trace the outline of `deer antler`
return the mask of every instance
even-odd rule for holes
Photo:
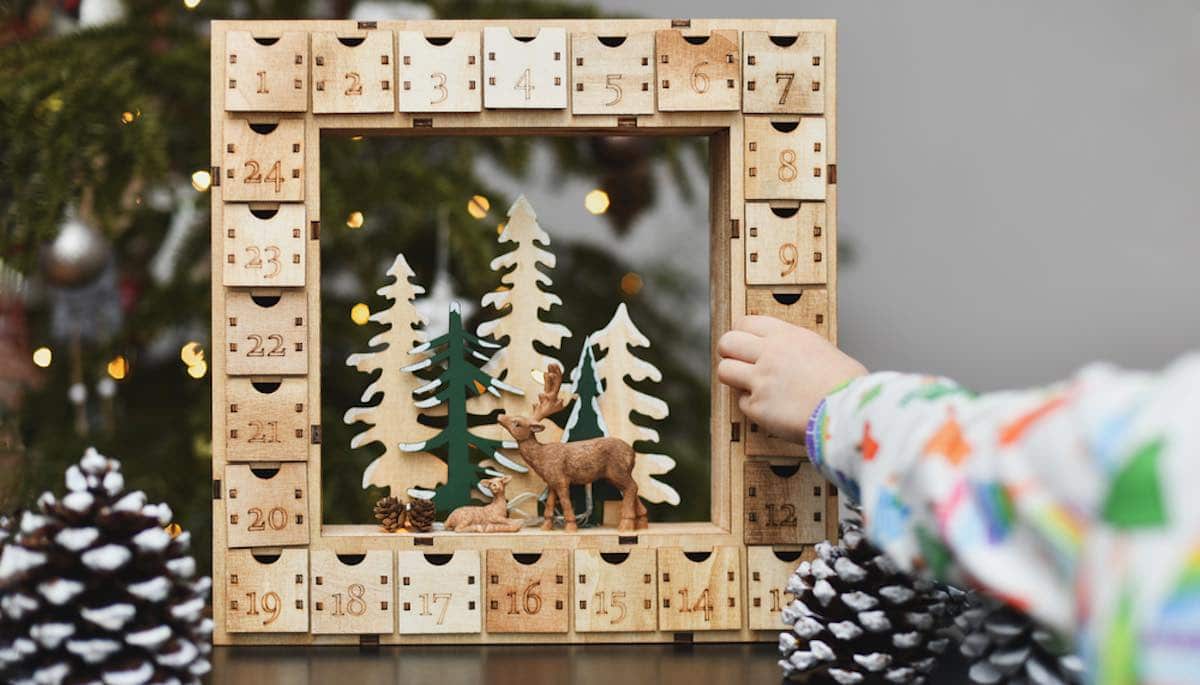
[[[565,401],[559,396],[563,372],[562,367],[557,364],[551,364],[544,375],[544,391],[539,394],[538,401],[533,407],[531,421],[538,422],[563,409],[566,405]]]

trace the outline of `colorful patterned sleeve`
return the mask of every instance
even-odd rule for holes
[[[867,535],[904,567],[927,570],[942,579],[985,589],[1076,638],[1093,683],[1194,683],[1200,670],[1200,355],[1193,355],[1156,374],[1125,372],[1103,364],[1085,368],[1069,381],[1043,389],[975,395],[946,378],[882,372],[860,378],[827,397],[809,421],[808,447],[813,462],[851,499],[861,504]]]

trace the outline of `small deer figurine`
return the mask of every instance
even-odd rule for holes
[[[560,365],[552,364],[544,375],[544,387],[530,417],[499,415],[498,420],[517,442],[524,461],[548,485],[548,496],[545,504],[543,530],[552,530],[554,523],[554,511],[556,504],[563,510],[566,531],[571,532],[578,530],[568,489],[570,485],[586,485],[602,478],[613,484],[622,494],[621,516],[618,531],[625,532],[648,527],[646,509],[638,497],[638,487],[632,476],[636,454],[631,446],[618,438],[605,437],[566,443],[539,444],[535,434],[544,430],[543,419],[564,408],[565,403],[559,396],[563,370]]]
[[[510,475],[481,481],[481,484],[493,494],[492,500],[485,505],[470,505],[457,508],[450,514],[445,523],[446,528],[455,532],[518,532],[523,526],[523,521],[519,519],[511,519],[507,517],[507,503],[505,493],[505,486],[511,479]]]

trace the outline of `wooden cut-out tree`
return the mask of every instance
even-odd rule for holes
[[[538,350],[538,345],[557,350],[571,333],[564,325],[542,321],[541,314],[562,303],[560,298],[548,290],[553,281],[544,269],[552,269],[556,263],[555,255],[546,249],[551,239],[538,223],[535,211],[523,194],[510,206],[507,223],[498,238],[498,243],[515,243],[513,249],[495,258],[490,264],[491,270],[501,272],[502,287],[483,296],[482,307],[495,309],[498,316],[480,324],[476,330],[477,336],[505,344],[484,367],[484,371],[523,391],[523,396],[507,395],[483,398],[477,403],[484,413],[500,409],[511,415],[528,415],[530,398],[542,391],[540,374],[558,360]],[[515,473],[501,464],[487,463],[513,478],[506,488],[509,502],[514,506],[542,494],[546,484],[530,469]],[[542,443],[559,441],[563,432],[553,421],[547,420],[542,423],[547,429],[539,436]],[[499,439],[507,439],[507,433],[497,423],[481,429],[482,434]],[[504,453],[513,463],[524,464],[516,450],[509,450]]]
[[[345,363],[365,374],[380,374],[365,389],[360,399],[363,403],[372,402],[376,396],[381,396],[378,405],[350,408],[342,418],[345,424],[364,423],[369,426],[354,436],[350,444],[352,450],[377,441],[384,446],[384,453],[372,461],[363,472],[362,485],[364,489],[372,486],[388,488],[391,495],[404,499],[409,490],[415,488],[431,489],[446,481],[447,465],[435,455],[423,452],[401,453],[398,445],[424,440],[436,433],[436,429],[419,423],[420,410],[415,406],[413,392],[425,381],[400,369],[415,362],[412,350],[425,342],[425,333],[420,327],[425,321],[413,305],[413,300],[425,290],[413,281],[414,273],[401,253],[386,273],[393,280],[376,292],[392,301],[392,305],[371,315],[370,321],[386,326],[385,330],[369,339],[369,351],[350,355]]]
[[[650,347],[650,341],[637,328],[629,317],[626,306],[622,302],[606,326],[588,337],[599,349],[608,353],[597,362],[597,374],[604,383],[604,391],[597,399],[609,436],[620,438],[637,448],[639,443],[658,443],[659,435],[655,429],[634,423],[631,417],[634,413],[655,420],[665,419],[669,413],[669,406],[660,399],[637,390],[628,383],[649,380],[656,383],[663,379],[658,368],[634,355],[631,347]],[[638,452],[633,472],[640,496],[648,502],[678,504],[681,498],[675,489],[654,477],[668,472],[675,467],[675,460],[664,454]],[[598,503],[600,492],[598,488],[594,495]]]
[[[593,348],[593,341],[590,337],[585,341],[578,361],[571,373],[569,390],[575,395],[571,411],[563,430],[562,443],[607,436],[608,432],[598,400],[603,391],[601,378],[598,376]],[[587,511],[587,492],[584,486],[571,486],[573,511],[580,513]],[[611,500],[619,498],[619,492],[606,482],[591,485],[593,489],[604,488],[598,492],[608,494]],[[602,508],[594,507],[587,519],[596,523],[602,522]]]
[[[480,339],[464,330],[460,311],[456,305],[451,305],[447,333],[412,349],[412,353],[429,353],[427,358],[403,368],[405,372],[411,373],[437,366],[442,366],[438,378],[413,390],[417,396],[430,395],[413,403],[418,409],[428,409],[438,406],[444,407],[446,425],[435,435],[423,441],[402,443],[398,446],[405,452],[424,452],[445,449],[448,473],[445,483],[431,493],[439,511],[448,511],[468,503],[486,467],[470,459],[471,449],[481,455],[479,461],[489,457],[510,470],[521,472],[525,467],[510,460],[499,451],[505,441],[481,436],[472,431],[469,425],[468,399],[488,393],[501,398],[501,391],[520,395],[522,391],[491,376],[472,363],[471,359],[486,363],[490,358],[482,350],[495,351],[500,346]]]

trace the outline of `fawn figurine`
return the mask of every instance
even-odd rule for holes
[[[636,454],[629,444],[617,438],[605,437],[566,443],[539,443],[535,434],[544,430],[541,420],[566,407],[559,395],[563,372],[561,366],[553,363],[544,375],[544,387],[530,417],[499,415],[498,420],[517,442],[523,460],[548,485],[548,494],[544,510],[543,530],[552,530],[554,523],[554,511],[556,504],[561,507],[565,520],[565,531],[572,532],[578,530],[568,489],[572,485],[586,485],[603,478],[613,484],[622,494],[621,516],[618,531],[625,532],[648,527],[647,510],[638,497],[638,487],[632,476]]]
[[[469,505],[457,508],[450,514],[445,523],[446,529],[456,532],[518,532],[523,526],[523,521],[519,519],[511,519],[507,517],[507,503],[505,495],[505,486],[511,479],[511,475],[481,481],[481,484],[493,494],[492,500],[485,505]]]

